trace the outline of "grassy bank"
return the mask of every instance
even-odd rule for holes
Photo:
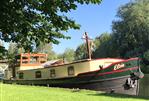
[[[1,97],[0,101],[134,101],[145,101],[149,100],[149,99],[145,98],[131,96],[125,95],[112,94],[98,93],[94,91],[82,90],[78,92],[75,92],[69,89],[55,88],[44,87],[34,86],[30,86],[14,85],[2,84],[1,82],[0,87],[0,93]]]

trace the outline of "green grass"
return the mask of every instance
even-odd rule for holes
[[[148,101],[149,99],[145,98],[130,96],[126,95],[110,94],[102,93],[98,93],[94,91],[84,90],[82,90],[78,92],[74,92],[70,89],[56,88],[45,87],[35,86],[30,86],[16,85],[2,84],[1,82],[0,87],[0,93],[1,97],[0,101],[134,101]]]

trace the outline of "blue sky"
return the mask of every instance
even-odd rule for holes
[[[101,4],[99,5],[78,5],[78,6],[77,10],[73,11],[72,10],[69,14],[68,12],[68,16],[74,20],[79,24],[81,25],[81,26],[80,30],[70,30],[64,35],[68,35],[72,37],[71,38],[70,40],[66,40],[62,39],[60,41],[61,43],[57,45],[53,45],[53,50],[58,53],[63,53],[67,47],[68,48],[76,49],[78,45],[79,45],[84,42],[81,38],[84,32],[87,32],[91,38],[94,38],[104,32],[108,32],[110,33],[112,29],[111,25],[113,20],[116,19],[116,14],[119,7],[133,0],[103,0]]]

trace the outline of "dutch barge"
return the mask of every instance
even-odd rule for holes
[[[8,70],[5,71],[5,79],[2,81],[5,83],[14,83],[28,85],[46,85],[52,87],[76,88],[85,89],[89,89],[93,90],[111,92],[120,93],[124,94],[137,95],[139,91],[139,79],[143,77],[143,75],[140,69],[139,60],[140,62],[139,58],[122,59],[108,58],[95,59],[91,59],[90,54],[88,59],[81,60],[70,63],[66,63],[62,60],[59,60],[47,61],[47,54],[37,53],[39,54],[23,53],[17,56],[19,57],[16,60],[16,64],[12,66],[9,66]],[[88,38],[86,34],[86,39],[88,44]],[[88,52],[90,51],[89,48],[89,44],[88,47]]]

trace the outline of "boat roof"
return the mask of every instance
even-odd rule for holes
[[[108,60],[108,59],[111,59],[111,60],[120,60],[120,61],[124,61],[125,59],[119,59],[119,58],[99,58],[99,59],[83,59],[83,60],[77,60],[77,61],[70,62],[69,63],[67,62],[66,64],[65,62],[62,62],[58,64],[58,63],[56,63],[56,62],[58,62],[59,60],[54,60],[54,61],[53,60],[46,63],[43,66],[45,66],[45,68],[57,67],[57,66],[70,65],[70,64],[81,63],[81,62],[88,62],[88,61],[97,61],[97,60]],[[48,64],[48,63],[50,63]],[[54,63],[55,62],[55,63]],[[50,64],[51,63],[51,64]]]

